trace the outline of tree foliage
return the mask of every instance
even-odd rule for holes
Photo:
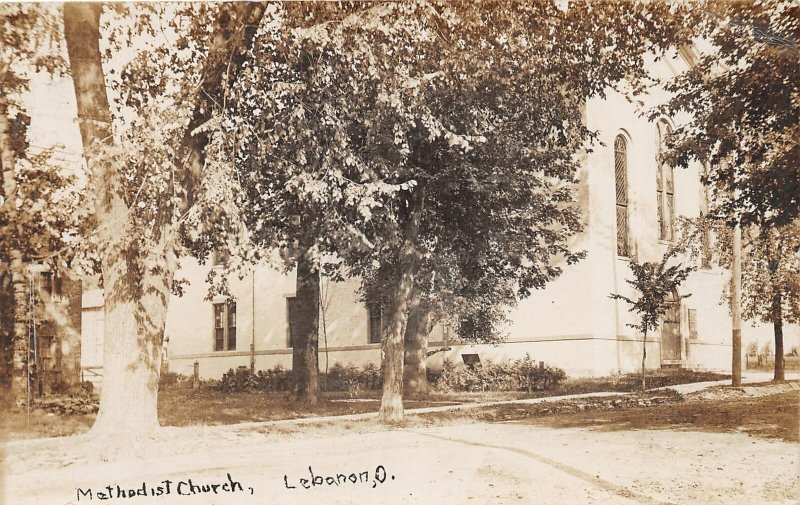
[[[0,194],[0,273],[9,267],[11,250],[17,252],[25,262],[48,261],[55,267],[64,268],[71,257],[71,246],[75,244],[78,223],[81,218],[79,189],[75,185],[75,178],[54,160],[53,152],[61,147],[56,145],[34,152],[29,144],[28,131],[31,119],[24,105],[24,98],[29,89],[30,80],[36,72],[57,76],[63,73],[65,68],[60,52],[60,25],[56,10],[53,6],[9,3],[0,5],[0,112],[4,117],[8,144],[3,141],[4,157],[10,166],[2,166],[3,190]]]
[[[619,294],[610,294],[611,298],[625,301],[629,306],[629,310],[637,315],[638,319],[637,323],[628,324],[628,326],[644,334],[658,329],[660,320],[666,312],[668,305],[677,289],[694,269],[694,267],[678,264],[667,266],[670,259],[676,256],[676,249],[672,249],[657,262],[639,262],[631,259],[630,266],[632,277],[626,281],[640,296],[635,300]],[[690,295],[682,295],[681,299]]]
[[[670,140],[671,158],[682,167],[695,158],[710,167],[708,178],[720,217],[730,222],[741,219],[744,224],[752,223],[765,226],[787,224],[797,218],[800,207],[800,107],[800,45],[800,4],[787,0],[767,0],[752,2],[729,2],[707,1],[698,4],[696,22],[686,26],[698,37],[712,43],[713,49],[703,54],[692,68],[665,86],[675,96],[652,115],[688,112],[690,120],[676,128]]]
[[[273,23],[262,25],[255,45],[216,122],[218,138],[208,156],[227,168],[249,231],[257,243],[287,247],[301,234],[310,234],[318,251],[336,254],[332,269],[385,285],[389,322],[384,340],[396,343],[405,326],[407,296],[413,287],[440,301],[502,293],[498,300],[509,302],[542,287],[582,255],[568,243],[582,225],[575,198],[576,154],[596,137],[584,124],[581,110],[586,97],[603,95],[607,88],[626,78],[632,90],[642,90],[649,80],[643,62],[647,52],[660,52],[676,40],[677,31],[666,5],[578,2],[562,9],[550,2],[515,3],[418,1],[401,3],[280,5]]]

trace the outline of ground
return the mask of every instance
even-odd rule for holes
[[[746,369],[756,371],[772,372],[774,369],[774,356],[769,356],[763,360],[761,365],[759,366],[757,357],[753,356],[747,356],[746,361]],[[792,355],[786,355],[784,359],[785,372],[800,371],[800,356]]]
[[[189,382],[184,380],[183,387],[164,387],[159,393],[159,422],[163,426],[215,425],[376,412],[380,404],[380,391],[360,390],[354,399],[345,392],[328,392],[323,394],[323,401],[313,407],[290,401],[288,392],[225,392],[210,386],[195,390],[188,387]],[[0,435],[7,440],[64,436],[86,432],[93,425],[98,400],[95,394],[93,410],[84,404],[83,397],[53,399],[60,409],[33,408],[29,411],[23,407],[15,409],[0,405],[5,413],[5,422],[0,428]],[[635,392],[641,385],[637,373],[597,378],[568,379],[550,391],[514,392],[482,391],[433,393],[423,398],[404,400],[406,408],[531,398],[597,392]],[[648,387],[660,387],[679,384],[727,379],[725,375],[684,370],[660,370],[648,372]],[[64,415],[65,407],[69,407],[69,415]],[[81,405],[68,406],[76,401]]]
[[[61,505],[88,502],[86,493],[78,500],[78,489],[92,489],[94,498],[107,487],[152,489],[170,479],[170,495],[117,499],[117,503],[236,504],[376,503],[393,504],[704,504],[795,504],[799,496],[797,422],[798,392],[787,385],[762,385],[737,390],[715,389],[679,395],[656,392],[646,395],[575,399],[551,403],[525,403],[477,408],[460,413],[434,413],[410,418],[405,425],[387,429],[371,420],[317,423],[303,426],[269,423],[205,427],[165,428],[156,439],[140,444],[138,455],[105,463],[97,460],[91,446],[78,437],[5,443],[6,475],[5,503]],[[228,482],[228,476],[243,485],[237,493],[176,495],[178,482],[185,493],[190,478],[193,484]]]

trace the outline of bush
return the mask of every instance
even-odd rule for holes
[[[523,359],[495,364],[490,361],[485,363],[479,363],[473,367],[457,368],[448,362],[439,377],[433,380],[433,389],[441,392],[464,391],[525,391],[529,392],[555,389],[567,376],[562,369],[548,365],[541,367],[527,354]]]
[[[260,391],[271,392],[284,392],[293,390],[293,378],[290,370],[284,368],[279,364],[269,370],[260,370],[254,375],[248,367],[240,367],[236,369],[230,369],[220,380],[217,387],[226,392]],[[337,363],[329,369],[328,374],[320,373],[320,386],[325,391],[347,392],[350,397],[354,397],[367,390],[375,390],[381,388],[382,380],[379,367],[373,364],[368,364],[361,368],[355,366],[351,364],[344,365]]]
[[[329,369],[327,374],[320,374],[320,379],[325,391],[334,391],[347,392],[351,398],[358,396],[362,392],[366,390],[376,390],[381,388],[382,384],[382,378],[379,367],[371,363],[366,364],[360,369],[351,364],[343,365],[340,363],[336,363]]]
[[[262,390],[267,391],[286,391],[291,389],[291,385],[290,372],[284,369],[280,364],[272,369],[265,371],[259,371],[253,374],[249,368],[245,366],[241,366],[236,369],[229,369],[223,376],[219,382],[218,386],[222,391],[229,392],[237,392]]]

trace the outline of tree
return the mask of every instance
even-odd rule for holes
[[[192,62],[205,61],[199,73],[200,86],[179,85],[177,94],[164,100],[164,72],[143,76],[141,81],[129,80],[123,98],[129,106],[159,104],[146,114],[115,138],[100,48],[100,19],[102,4],[69,3],[64,6],[64,32],[78,107],[79,122],[89,174],[89,191],[95,195],[93,244],[98,248],[105,300],[104,379],[100,410],[92,432],[97,436],[113,438],[118,446],[126,438],[138,439],[158,427],[156,403],[166,309],[171,293],[177,289],[174,277],[182,239],[188,234],[187,223],[195,230],[204,230],[193,221],[209,209],[198,209],[209,200],[206,187],[215,174],[203,173],[203,151],[209,139],[201,127],[210,119],[212,102],[223,99],[224,82],[235,79],[241,58],[266,8],[257,2],[219,5],[210,34],[201,18],[193,20],[195,32],[207,34],[207,51],[196,43],[198,38],[172,54],[188,53]],[[147,67],[135,59],[131,69]],[[188,63],[182,70],[191,71],[194,67]],[[190,95],[179,93],[192,88]]]
[[[742,225],[755,224],[761,227],[788,224],[797,218],[800,207],[800,117],[800,69],[797,64],[800,35],[800,6],[795,2],[784,0],[769,0],[762,2],[731,3],[714,1],[701,3],[695,11],[702,15],[694,23],[685,25],[695,36],[705,38],[714,48],[702,55],[689,71],[668,83],[666,88],[675,96],[651,115],[689,113],[690,120],[676,128],[670,138],[671,158],[678,166],[686,166],[693,158],[705,163],[710,169],[707,177],[715,201],[719,203],[719,216],[731,223],[739,220]]]
[[[262,195],[283,188],[301,203],[325,211],[312,214],[323,227],[322,241],[337,254],[347,275],[369,278],[376,270],[388,283],[382,351],[383,389],[380,418],[388,422],[402,419],[403,346],[412,296],[425,260],[450,253],[462,258],[469,250],[481,250],[487,260],[472,266],[486,268],[486,276],[514,277],[521,297],[545,284],[560,272],[555,259],[577,260],[567,241],[580,225],[574,197],[575,154],[595,136],[582,122],[581,109],[585,99],[628,77],[636,89],[646,80],[643,55],[675,42],[676,25],[669,23],[668,6],[578,3],[565,11],[548,2],[502,4],[421,1],[377,4],[361,11],[352,5],[308,7],[299,20],[278,27],[275,39],[260,38],[251,65],[238,83],[248,91],[235,102],[242,112],[222,113],[219,156],[230,166],[242,167],[243,208],[252,207],[254,213],[285,209],[264,209]],[[593,35],[575,40],[574,33]],[[255,218],[255,230],[264,225]],[[356,239],[342,239],[342,232]]]
[[[648,332],[656,330],[659,326],[659,321],[667,311],[669,301],[677,295],[677,289],[695,267],[685,267],[680,264],[668,266],[669,260],[675,257],[678,253],[679,248],[673,247],[657,262],[646,262],[640,263],[632,258],[629,265],[633,278],[625,280],[639,295],[636,300],[614,293],[609,296],[613,299],[619,299],[628,303],[630,312],[637,315],[639,323],[627,325],[643,333],[641,371],[641,388],[644,392],[646,388],[646,349]],[[683,294],[677,298],[687,298],[690,294]]]
[[[35,262],[46,264],[53,270],[64,270],[71,259],[71,242],[81,218],[72,179],[51,159],[55,145],[34,155],[30,152],[27,132],[30,121],[23,102],[23,95],[28,91],[30,77],[37,71],[58,75],[64,70],[64,63],[59,54],[59,33],[56,13],[52,8],[40,5],[4,4],[0,6],[0,132],[0,262],[0,342],[2,346],[2,369],[11,375],[11,397],[19,397],[26,388],[25,370],[19,366],[28,363],[27,335],[29,320],[28,281],[26,267]]]
[[[751,225],[758,227],[754,234],[762,238],[762,244],[745,253],[757,271],[745,269],[742,284],[745,319],[769,313],[764,321],[775,321],[775,338],[782,343],[781,310],[785,288],[773,288],[768,311],[763,310],[763,290],[752,291],[743,285],[753,280],[745,278],[754,275],[762,280],[770,279],[768,286],[785,285],[785,276],[776,275],[779,269],[763,246],[769,238],[783,235],[781,228],[791,229],[800,209],[800,165],[796,161],[800,156],[800,71],[797,64],[800,8],[796,3],[780,0],[734,4],[707,1],[698,11],[704,14],[689,29],[712,44],[713,50],[701,56],[690,70],[666,86],[674,95],[672,99],[654,111],[652,116],[685,112],[690,115],[689,121],[676,129],[671,136],[668,157],[681,167],[695,159],[710,167],[706,177],[717,205],[710,218],[744,229]],[[782,377],[782,359],[776,359],[775,378]],[[734,360],[739,359],[734,345]]]
[[[240,215],[249,235],[250,251],[237,251],[251,262],[269,259],[271,250],[280,249],[283,261],[275,266],[287,271],[294,269],[297,275],[292,327],[293,369],[296,399],[308,403],[316,402],[318,395],[319,285],[322,272],[335,280],[341,279],[340,265],[332,254],[343,248],[364,246],[347,208],[340,211],[342,192],[328,191],[320,181],[312,187],[305,172],[330,170],[331,178],[337,175],[336,165],[345,166],[350,162],[328,144],[335,140],[333,123],[325,124],[329,111],[318,107],[335,91],[315,76],[311,59],[315,50],[313,43],[306,47],[294,41],[294,30],[312,30],[316,24],[341,22],[349,16],[358,16],[371,9],[366,4],[335,4],[311,2],[276,6],[275,22],[261,27],[250,57],[244,64],[241,78],[231,86],[226,107],[217,108],[219,121],[215,133],[217,137],[209,149],[209,160],[237,173],[237,179],[231,181]],[[349,201],[363,203],[358,195],[348,194]],[[313,114],[320,119],[314,125],[306,117]],[[292,114],[292,118],[283,117],[286,110]],[[340,97],[342,107],[346,97]]]
[[[451,236],[449,246],[436,247],[436,254],[428,254],[422,258],[412,294],[404,338],[403,389],[404,395],[421,395],[427,393],[427,372],[425,360],[428,355],[428,337],[435,323],[440,322],[453,327],[458,341],[475,343],[495,343],[503,340],[508,311],[515,306],[521,297],[518,284],[527,272],[525,268],[514,269],[505,263],[508,259],[507,250],[501,247],[488,248],[479,246],[491,244],[480,236]],[[362,279],[362,295],[369,305],[378,305],[384,312],[393,288],[391,275],[380,278],[381,269]],[[575,220],[573,231],[579,230],[581,225]],[[583,255],[575,253],[574,261]],[[554,278],[559,271],[553,271]],[[390,266],[390,272],[396,269]]]
[[[750,247],[744,252],[742,289],[746,296],[743,297],[743,319],[759,321],[773,324],[775,353],[774,380],[781,381],[785,379],[784,365],[783,322],[800,323],[800,219],[786,225],[755,231],[750,237]]]
[[[800,225],[797,220],[786,225],[763,228],[753,225],[743,228],[742,266],[742,315],[745,320],[773,325],[775,355],[774,380],[785,380],[784,365],[783,322],[794,323],[800,321],[800,231]],[[709,227],[717,238],[713,247],[714,255],[721,266],[729,268],[732,261],[731,229],[718,221],[703,225]],[[729,285],[722,294],[723,303],[730,302],[731,290]]]

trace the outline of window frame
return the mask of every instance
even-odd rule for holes
[[[614,140],[614,168],[615,190],[615,218],[616,240],[616,255],[622,257],[631,257],[630,222],[629,188],[628,165],[628,142],[624,135],[618,134]]]
[[[236,300],[225,300],[227,301],[212,302],[212,338],[213,352],[218,352],[235,351],[237,344],[237,328],[238,324],[237,319],[236,304]],[[222,339],[218,339],[221,331]]]
[[[672,131],[672,127],[666,119],[660,119],[657,124],[658,144],[657,149],[656,168],[657,211],[659,234],[659,240],[669,242],[675,242],[675,191],[674,168],[663,160],[663,156],[666,138]]]

